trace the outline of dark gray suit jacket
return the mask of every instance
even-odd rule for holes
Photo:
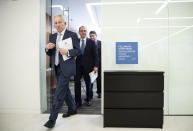
[[[65,61],[63,59],[61,54],[59,52],[59,61],[60,67],[64,75],[64,76],[69,77],[76,75],[76,64],[75,57],[81,54],[78,38],[76,33],[72,32],[68,30],[66,30],[63,36],[63,40],[68,38],[71,37],[73,45],[73,49],[69,50],[69,57],[71,58]],[[53,70],[53,74],[56,75],[55,68],[55,56],[56,48],[52,48],[54,49],[51,49],[46,52],[47,54],[47,55],[51,56],[51,65]],[[50,35],[49,43],[50,42],[56,44],[57,34],[57,33]]]
[[[94,41],[88,38],[86,40],[86,46],[84,52],[84,54],[78,56],[76,60],[77,67],[78,69],[81,65],[82,66],[86,69],[86,73],[91,73],[89,72],[93,71],[94,66],[95,67],[98,67],[99,63],[98,65],[98,54],[95,43]],[[79,41],[80,43],[80,38]],[[80,47],[80,44],[79,45]]]

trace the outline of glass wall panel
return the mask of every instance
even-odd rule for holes
[[[170,3],[169,6],[169,114],[176,115],[174,114],[182,115],[187,114],[185,115],[193,114],[193,94],[192,96],[193,90],[193,2],[191,2],[185,1],[187,2],[177,3]]]
[[[167,92],[168,88],[168,28],[168,8],[167,3],[160,11],[160,8],[164,5],[164,1],[153,1],[129,0],[122,2],[116,1],[102,0],[102,39],[103,43],[102,48],[102,59],[103,71],[106,70],[153,70],[164,71],[165,75],[164,108],[164,113],[167,114],[168,112],[168,96]],[[138,64],[116,64],[116,59],[115,42],[138,42]]]

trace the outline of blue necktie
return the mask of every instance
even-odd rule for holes
[[[85,44],[84,45],[84,40],[82,40],[81,50],[82,54],[84,54]]]

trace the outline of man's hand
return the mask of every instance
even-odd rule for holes
[[[68,50],[60,48],[59,47],[59,51],[61,55],[67,55],[68,54]]]
[[[95,68],[93,69],[95,73],[98,72],[98,68],[97,67],[93,67]]]
[[[48,43],[46,46],[46,49],[53,49],[55,46],[56,45],[52,43]]]

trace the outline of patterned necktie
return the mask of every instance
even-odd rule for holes
[[[85,44],[84,45],[84,40],[82,40],[81,50],[82,54],[84,54]]]
[[[60,33],[58,33],[58,35],[56,43],[56,48],[55,61],[55,62],[56,67],[59,63],[59,44],[62,40],[62,34]]]

